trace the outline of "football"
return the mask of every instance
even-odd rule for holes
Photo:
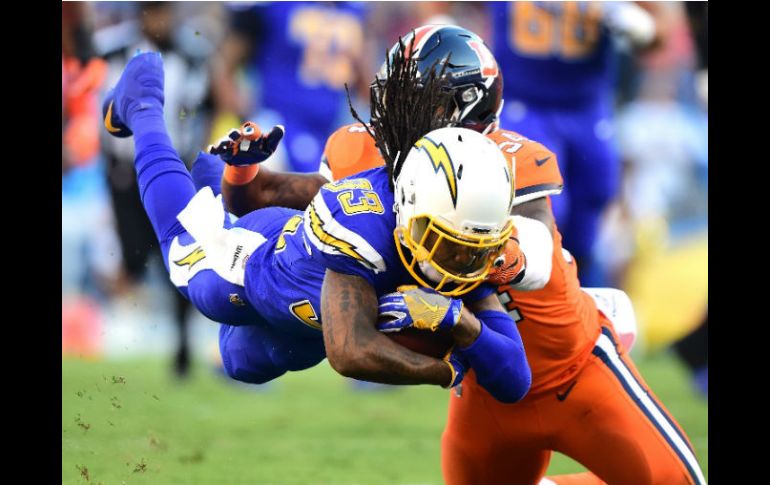
[[[415,352],[425,355],[440,359],[444,357],[453,344],[453,340],[449,332],[424,330],[413,328],[408,328],[397,332],[387,333],[386,335],[399,344]]]

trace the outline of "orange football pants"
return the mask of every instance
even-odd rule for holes
[[[545,475],[552,452],[557,451],[573,458],[605,482],[612,485],[689,484],[705,483],[691,444],[680,427],[650,390],[620,345],[617,337],[609,327],[604,328],[584,368],[570,381],[557,389],[530,396],[515,404],[501,404],[478,385],[472,371],[466,376],[460,390],[451,392],[447,424],[442,439],[442,471],[446,485],[534,485]]]

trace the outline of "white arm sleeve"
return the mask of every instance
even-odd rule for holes
[[[603,2],[604,21],[610,30],[621,36],[628,38],[634,46],[638,46],[643,47],[649,44],[654,40],[656,33],[656,26],[655,21],[652,15],[641,7],[631,2]]]
[[[325,153],[321,159],[319,166],[318,173],[320,174],[330,182],[334,181],[332,173],[327,159]]]
[[[515,225],[518,230],[519,242],[522,251],[526,258],[525,274],[522,280],[511,286],[517,290],[526,291],[541,289],[549,282],[552,268],[553,242],[551,234],[545,224],[535,219],[514,215],[513,220]]]

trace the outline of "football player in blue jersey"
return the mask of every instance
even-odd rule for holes
[[[346,376],[383,383],[457,386],[468,368],[474,367],[479,383],[501,402],[516,402],[528,392],[531,376],[515,321],[503,310],[492,286],[481,284],[514,230],[510,216],[513,176],[495,144],[477,133],[462,128],[432,129],[447,122],[430,109],[439,98],[447,107],[452,95],[442,89],[440,76],[433,72],[407,96],[416,114],[409,129],[381,116],[391,127],[388,146],[381,146],[387,165],[324,186],[304,212],[283,208],[268,208],[249,213],[233,223],[210,188],[196,192],[191,177],[172,146],[163,121],[163,63],[158,53],[142,53],[130,60],[107,102],[105,124],[113,135],[133,135],[136,155],[135,165],[142,202],[155,230],[172,282],[206,316],[223,324],[220,331],[220,347],[226,372],[238,380],[263,383],[290,371],[311,367],[327,356],[334,369]],[[391,341],[381,331],[411,328],[449,331],[456,344],[443,360],[421,355]],[[377,324],[378,313],[389,313],[391,320]]]
[[[489,8],[493,31],[491,47],[505,78],[504,95],[506,103],[501,114],[501,123],[507,129],[523,133],[542,143],[556,154],[565,180],[565,187],[560,195],[552,198],[554,215],[564,237],[564,243],[578,262],[580,280],[586,287],[601,284],[592,268],[592,250],[602,212],[615,195],[620,183],[620,160],[613,143],[612,126],[616,63],[616,38],[635,48],[650,48],[660,42],[661,32],[656,25],[654,11],[656,2],[644,2],[643,7],[630,2],[522,2],[490,2]],[[537,161],[542,165],[556,161],[544,158]]]
[[[301,172],[315,171],[326,138],[336,125],[338,114],[345,109],[344,83],[357,79],[364,50],[364,20],[368,7],[366,2],[294,2],[229,2],[228,9],[231,16],[230,28],[214,61],[213,94],[218,110],[235,114],[242,118],[254,117],[260,123],[282,124],[288,127],[284,144],[290,170]],[[254,90],[249,100],[238,87],[237,76],[240,65]]]

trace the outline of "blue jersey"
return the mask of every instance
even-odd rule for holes
[[[323,186],[308,208],[304,212],[280,208],[271,208],[255,211],[241,218],[236,225],[260,233],[268,240],[250,256],[246,264],[245,289],[247,299],[267,324],[298,336],[321,338],[321,289],[326,268],[345,274],[359,276],[371,284],[378,296],[394,291],[402,284],[417,284],[406,270],[398,255],[393,234],[396,224],[393,195],[389,187],[389,179],[386,167],[379,167]],[[474,301],[495,292],[494,287],[483,285],[465,296],[465,301]]]
[[[601,6],[599,2],[491,2],[489,6],[493,23],[493,53],[503,71],[505,100],[518,99],[528,103],[553,104],[567,103],[580,104],[593,101],[612,92],[615,71],[612,40],[607,29],[601,22]]]
[[[330,3],[308,2],[272,2],[255,6],[248,12],[236,12],[234,28],[241,33],[249,36],[254,44],[250,66],[255,76],[261,79],[262,91],[261,102],[263,106],[280,112],[289,119],[301,115],[310,123],[334,124],[336,111],[344,100],[344,83],[349,82],[355,77],[354,66],[362,54],[363,44],[363,32],[362,17],[366,6],[341,2]],[[233,7],[236,11],[240,8],[236,3]]]

